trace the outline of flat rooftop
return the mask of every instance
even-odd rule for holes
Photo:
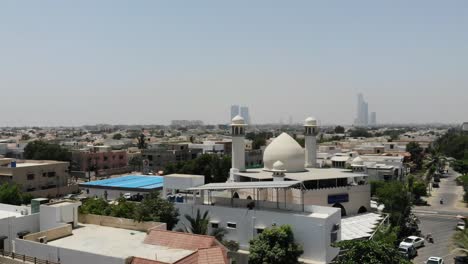
[[[355,173],[349,170],[344,169],[332,168],[309,168],[305,171],[301,172],[285,172],[285,178],[292,180],[298,181],[319,180],[342,178],[367,177],[367,175],[362,173]],[[268,179],[272,179],[272,171],[265,171],[262,169],[249,169],[245,172],[239,172],[235,174],[242,176],[253,178],[261,180]]]
[[[15,217],[21,217],[21,213],[10,211],[0,210],[0,219],[2,219],[14,216]]]
[[[164,177],[160,176],[133,175],[132,175],[129,175],[120,177],[101,180],[83,183],[78,184],[82,187],[99,187],[103,188],[108,187],[118,188],[137,189],[149,189],[147,190],[158,188],[162,188],[164,181]]]
[[[171,263],[175,262],[193,253],[193,250],[176,249],[143,243],[147,235],[145,232],[102,226],[85,224],[80,224],[80,226],[73,230],[73,235],[48,242],[48,245],[69,249],[102,255],[119,258],[126,258],[132,256],[153,260],[157,259],[159,261]]]

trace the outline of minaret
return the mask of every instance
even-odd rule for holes
[[[316,136],[318,135],[319,129],[317,125],[317,121],[315,118],[309,117],[305,120],[304,128],[305,128],[305,167],[308,168],[315,168],[316,166],[317,147],[316,144]]]
[[[245,128],[246,126],[244,118],[238,115],[232,119],[231,127],[232,139],[232,158],[231,156],[232,161],[231,172],[234,170],[241,171],[245,171]]]

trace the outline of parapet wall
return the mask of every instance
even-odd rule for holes
[[[79,222],[85,224],[89,224],[119,228],[133,230],[137,231],[148,232],[153,229],[167,230],[166,224],[157,222],[139,222],[132,219],[120,218],[115,217],[98,215],[90,214],[79,214]]]
[[[72,235],[72,225],[68,224],[65,225],[60,227],[54,228],[39,232],[30,234],[26,236],[22,239],[30,241],[39,242],[39,238],[45,236],[47,239],[47,241],[50,241],[62,238],[67,236]]]

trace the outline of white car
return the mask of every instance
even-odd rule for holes
[[[410,236],[406,238],[400,243],[400,246],[412,246],[416,248],[418,248],[424,246],[424,242],[425,242],[424,238],[419,237],[415,236]]]
[[[462,231],[463,230],[465,229],[465,222],[463,221],[458,221],[457,225],[457,229]]]
[[[126,193],[123,195],[123,199],[124,198],[128,200],[132,198],[132,194],[130,193]]]
[[[444,264],[444,260],[442,258],[438,257],[429,257],[425,263],[428,264]]]

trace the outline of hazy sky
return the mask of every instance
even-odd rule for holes
[[[230,105],[235,103],[249,106],[253,121],[259,123],[287,121],[289,114],[298,122],[311,114],[323,122],[352,124],[356,111],[356,93],[362,92],[369,103],[369,110],[377,112],[378,122],[468,122],[468,1],[374,1],[239,1],[199,0],[175,1],[120,1],[116,0],[38,1],[0,0],[0,125],[75,125],[101,123],[142,124],[168,123],[171,119],[199,119],[211,123],[223,123],[228,121]]]

